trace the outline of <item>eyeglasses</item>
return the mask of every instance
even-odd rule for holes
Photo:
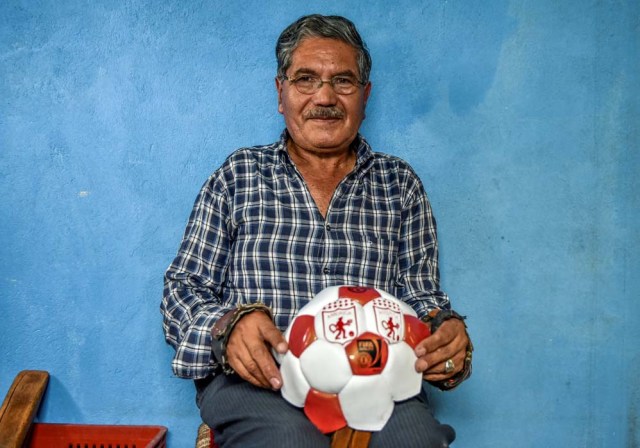
[[[355,93],[364,83],[354,77],[341,75],[335,76],[328,80],[323,80],[319,77],[311,75],[302,75],[294,79],[282,75],[282,79],[287,80],[296,87],[297,91],[303,94],[313,94],[319,91],[322,87],[324,83],[330,84],[336,94],[345,95],[349,95]]]

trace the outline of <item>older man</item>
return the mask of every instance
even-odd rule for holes
[[[353,24],[343,17],[313,15],[300,18],[281,33],[276,46],[278,108],[287,126],[279,141],[271,145],[236,150],[209,179],[198,196],[177,257],[166,272],[163,310],[166,339],[177,350],[172,366],[177,376],[195,379],[202,418],[213,430],[220,446],[328,447],[330,437],[317,431],[300,410],[287,404],[278,392],[283,382],[270,350],[285,353],[288,347],[282,333],[300,308],[325,287],[343,284],[369,286],[385,290],[409,304],[436,332],[416,346],[416,370],[423,373],[425,380],[445,390],[455,387],[470,374],[472,349],[462,318],[451,310],[448,297],[439,288],[436,230],[428,199],[419,178],[403,160],[373,151],[359,132],[371,90],[369,52]],[[424,394],[396,405],[393,415],[382,431],[373,434],[370,446],[448,446],[447,435],[432,414]]]

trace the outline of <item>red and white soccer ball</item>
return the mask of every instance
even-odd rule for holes
[[[377,431],[383,428],[393,411],[395,401],[404,400],[419,394],[422,383],[422,375],[414,370],[415,359],[414,348],[419,342],[430,335],[429,329],[409,306],[386,292],[372,288],[345,286],[334,286],[322,291],[298,313],[285,333],[290,350],[279,358],[283,380],[282,395],[291,404],[304,408],[304,412],[319,430],[327,434],[346,426],[362,431]]]

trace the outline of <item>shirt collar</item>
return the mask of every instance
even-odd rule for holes
[[[356,163],[354,171],[364,170],[371,164],[367,163],[373,158],[373,152],[370,146],[364,137],[359,132],[351,145],[355,150],[356,154]],[[281,134],[278,144],[277,142],[277,150],[282,161],[290,164],[292,163],[287,150],[287,141],[290,137],[286,127]]]

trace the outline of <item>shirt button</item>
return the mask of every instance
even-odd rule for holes
[[[329,231],[331,231],[331,225],[329,224],[326,225],[326,230]]]
[[[330,271],[328,267],[326,267],[323,269],[323,273],[325,274],[329,274]]]

